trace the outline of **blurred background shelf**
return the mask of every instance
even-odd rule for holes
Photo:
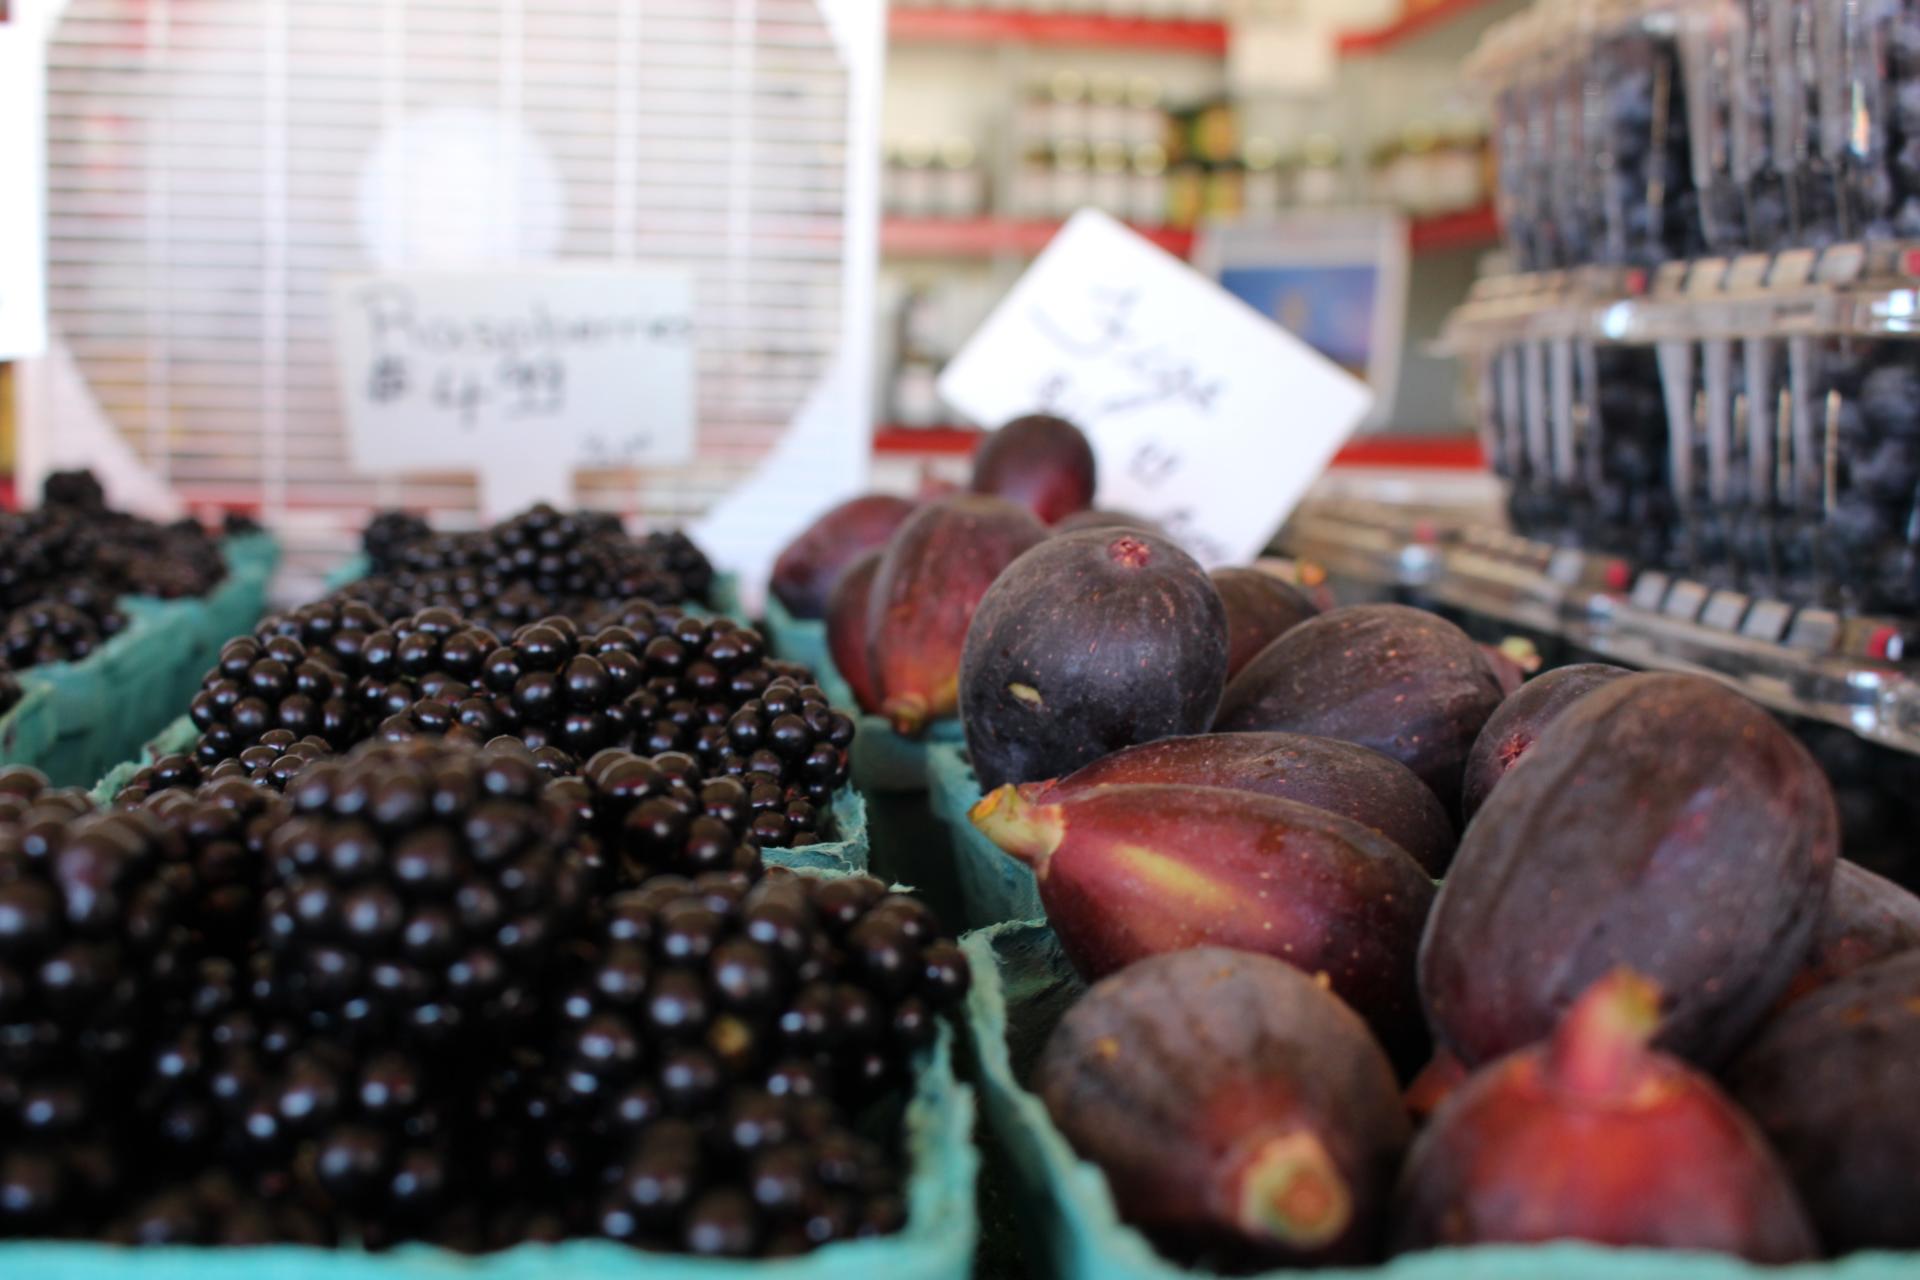
[[[1112,17],[1096,15],[1035,13],[1000,10],[971,10],[896,8],[889,18],[889,37],[897,44],[931,43],[1019,44],[1136,50],[1155,53],[1183,53],[1225,57],[1230,33],[1223,22]]]
[[[1368,56],[1392,51],[1411,41],[1432,33],[1449,23],[1476,14],[1493,6],[1497,0],[1409,0],[1402,15],[1398,20],[1381,27],[1344,34],[1337,41],[1338,51],[1345,57]]]
[[[896,256],[984,258],[1002,255],[1035,255],[1051,240],[1063,224],[1059,221],[994,218],[954,219],[890,217],[882,222],[881,241],[883,252]],[[1184,258],[1190,256],[1195,237],[1192,231],[1137,227],[1138,232],[1168,252]]]

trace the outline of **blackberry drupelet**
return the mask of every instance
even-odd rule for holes
[[[43,664],[84,660],[94,652],[103,640],[100,626],[88,613],[70,603],[42,597],[15,610],[8,616],[0,639],[7,660],[16,670]],[[116,611],[111,615],[118,624],[125,621]]]
[[[274,832],[269,844],[270,886],[265,899],[265,933],[295,1007],[317,1026],[375,1039],[402,1034],[435,1041],[495,1035],[531,1009],[544,966],[582,907],[585,875],[569,809],[544,797],[545,777],[526,754],[423,740],[365,744],[344,758],[313,764],[287,791],[296,815]]]
[[[273,1200],[243,1191],[234,1178],[224,1170],[208,1170],[183,1185],[169,1184],[132,1196],[130,1206],[106,1224],[101,1238],[113,1244],[132,1246],[254,1246],[292,1244],[321,1247],[337,1244],[337,1236],[322,1216],[286,1198]]]
[[[348,701],[344,675],[328,664],[309,657],[305,646],[291,636],[279,635],[262,642],[248,636],[231,640],[222,648],[217,666],[207,674],[189,706],[189,715],[202,734],[194,750],[195,759],[208,770],[223,760],[235,758],[278,728],[298,737],[317,736],[338,749],[350,744],[358,735],[358,722]]]
[[[367,556],[372,574],[388,574],[401,566],[403,558],[408,549],[433,537],[432,529],[424,519],[416,514],[401,510],[387,510],[376,514],[363,531],[362,546]]]
[[[735,871],[756,875],[760,867],[759,849],[747,835],[751,820],[743,805],[731,810],[709,802],[710,789],[693,758],[675,752],[647,758],[620,749],[598,752],[582,770],[588,826],[596,838],[596,855],[603,860],[596,882],[603,888],[639,884],[656,875]]]
[[[519,628],[510,641],[487,655],[481,677],[494,698],[504,720],[503,729],[536,748],[553,745],[583,759],[604,748],[626,745],[632,733],[625,701],[642,678],[642,665],[633,653],[615,646],[599,646],[598,639],[583,646],[573,622],[563,617],[553,617]]]
[[[116,799],[116,805],[142,808],[173,833],[184,861],[193,873],[194,893],[183,914],[199,953],[237,958],[245,956],[258,942],[262,899],[268,883],[268,839],[286,819],[290,811],[279,791],[234,777],[218,777],[197,786],[183,781],[199,771],[189,757],[172,755],[155,762],[150,795],[131,785]]]
[[[83,512],[95,512],[106,510],[106,500],[103,486],[89,469],[75,469],[50,472],[45,479],[42,487],[43,503],[52,506],[73,508]]]
[[[253,636],[263,644],[276,636],[290,636],[299,641],[313,660],[327,663],[352,679],[363,674],[363,653],[368,637],[391,626],[393,619],[365,601],[331,598],[300,606],[285,613],[269,615],[256,626]]]
[[[652,532],[646,536],[645,548],[663,568],[678,579],[683,589],[681,598],[711,605],[714,571],[711,562],[690,537],[680,530]]]

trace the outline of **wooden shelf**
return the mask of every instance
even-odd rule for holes
[[[999,10],[963,10],[905,8],[893,10],[889,18],[889,37],[898,44],[992,44],[1009,43],[1145,50],[1222,57],[1228,49],[1228,26],[1219,22],[1117,18],[1088,15],[1028,13]]]
[[[981,258],[1002,255],[1036,255],[1053,238],[1063,223],[1049,220],[888,218],[881,225],[881,244],[884,252],[896,256],[963,257]],[[1194,237],[1191,231],[1137,228],[1142,235],[1169,252],[1184,258],[1191,255]]]
[[[1362,57],[1386,52],[1452,21],[1490,6],[1494,0],[1406,0],[1401,18],[1382,27],[1343,34],[1337,41],[1338,52],[1344,57]]]

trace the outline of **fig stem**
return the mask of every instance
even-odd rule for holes
[[[882,713],[887,717],[895,731],[904,737],[919,738],[926,729],[929,708],[926,699],[916,694],[888,697],[882,708]]]
[[[1551,1037],[1550,1060],[1554,1076],[1564,1089],[1590,1097],[1613,1097],[1632,1091],[1660,1021],[1661,990],[1653,981],[1629,969],[1621,967],[1598,980],[1582,994]]]
[[[1048,860],[1064,839],[1065,825],[1062,806],[1036,803],[1023,794],[1015,784],[1007,784],[987,795],[970,810],[969,817],[976,827],[1005,852],[1033,867],[1037,875],[1044,878]]]
[[[1264,1142],[1243,1165],[1238,1186],[1238,1223],[1243,1230],[1275,1239],[1299,1250],[1313,1250],[1330,1244],[1346,1231],[1352,1219],[1352,1199],[1348,1186],[1317,1135],[1302,1130]]]

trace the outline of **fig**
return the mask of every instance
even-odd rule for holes
[[[1014,419],[987,437],[975,454],[971,483],[972,492],[1010,499],[1028,508],[1042,521],[1049,525],[1092,506],[1096,485],[1096,457],[1084,434],[1070,422],[1053,415],[1037,414]]]
[[[1628,669],[1604,664],[1580,664],[1557,669],[1526,683],[1500,703],[1475,740],[1467,760],[1462,782],[1461,805],[1464,818],[1471,819],[1497,784],[1528,751],[1551,722],[1583,695],[1613,680],[1632,674]]]
[[[1567,707],[1486,801],[1463,837],[1421,944],[1420,985],[1434,1030],[1468,1064],[1478,1064],[1545,1037],[1585,987],[1619,966],[1633,966],[1669,993],[1659,1041],[1664,1050],[1715,1067],[1750,1033],[1799,970],[1819,922],[1837,854],[1837,817],[1828,782],[1804,748],[1760,707],[1712,680],[1687,675],[1643,674],[1614,679]]]
[[[1314,806],[1352,820],[1387,837],[1435,877],[1443,873],[1458,842],[1451,822],[1435,795],[1403,765],[1371,749],[1331,739],[1284,733],[1223,733],[1165,739],[1116,752],[1042,788],[1039,795],[1048,802],[1108,785],[1143,784],[1207,787],[1256,792]]]
[[[851,563],[839,577],[829,594],[826,621],[828,650],[835,668],[852,691],[861,710],[870,713],[878,713],[881,703],[874,677],[867,635],[868,612],[872,588],[883,552],[875,548]]]
[[[1003,569],[1046,536],[1046,530],[1030,512],[1000,497],[960,495],[928,504],[909,517],[889,543],[878,566],[869,599],[868,636],[874,680],[884,713],[901,735],[918,738],[931,720],[956,713],[962,648],[970,620],[982,596]]]
[[[1920,897],[1848,860],[1838,860],[1825,907],[1805,964],[1794,978],[1785,998],[1790,1000],[1884,958],[1920,948]]]
[[[1257,569],[1236,567],[1216,569],[1210,575],[1226,609],[1229,642],[1228,679],[1236,675],[1266,646],[1281,635],[1320,612],[1311,600],[1295,587],[1273,575]]]
[[[1071,514],[1054,523],[1053,529],[1056,534],[1077,532],[1087,529],[1128,529],[1165,536],[1165,529],[1156,521],[1136,513],[1099,509],[1089,509]]]
[[[1263,649],[1228,685],[1215,726],[1222,731],[1285,731],[1341,739],[1373,748],[1402,762],[1430,786],[1451,811],[1457,807],[1462,770],[1474,739],[1500,701],[1499,684],[1478,646],[1457,627],[1434,614],[1404,606],[1377,604],[1337,608],[1294,627]]]
[[[1708,1078],[1649,1045],[1660,1020],[1658,987],[1625,969],[1605,977],[1580,998],[1549,1041],[1520,1050],[1473,1074],[1448,1097],[1415,1140],[1396,1198],[1394,1252],[1433,1247],[1575,1239],[1607,1245],[1717,1251],[1764,1263],[1784,1263],[1814,1257],[1815,1242],[1804,1211],[1780,1162],[1755,1127]]]
[[[883,547],[917,505],[912,501],[892,495],[868,494],[843,503],[824,513],[782,550],[773,567],[769,588],[794,618],[819,619],[826,616],[831,589],[846,568],[868,551]]]
[[[1829,1251],[1920,1248],[1920,1058],[1920,952],[1908,952],[1855,971],[1802,998],[1778,1013],[1738,1058],[1726,1076],[1729,1090],[1774,1144],[1794,1180]]]
[[[1523,686],[1531,673],[1511,654],[1501,647],[1481,644],[1481,650],[1500,685],[1503,698],[1509,698]]]
[[[1032,548],[1001,573],[981,600],[969,626],[961,665],[960,709],[972,764],[983,788],[1056,777],[1121,748],[1174,735],[1203,732],[1210,724],[1226,680],[1226,619],[1219,597],[1203,568],[1171,541],[1145,532],[1095,529],[1049,539]]]
[[[1098,983],[1062,1017],[1036,1063],[1032,1085],[1071,1146],[1105,1173],[1118,1213],[1171,1253],[1242,1267],[1366,1260],[1374,1256],[1395,1170],[1409,1131],[1389,1064],[1358,1016],[1309,977],[1266,956],[1210,947],[1147,958]]]
[[[1406,1090],[1402,1098],[1408,1114],[1416,1123],[1424,1123],[1468,1077],[1467,1069],[1457,1056],[1442,1045]]]
[[[1432,882],[1406,852],[1373,831],[1336,814],[1268,795],[1205,788],[1139,785],[1105,787],[1039,804],[1009,785],[985,796],[970,814],[975,825],[998,846],[1034,869],[1042,904],[1069,961],[1090,982],[1149,955],[1202,946],[1225,946],[1268,954],[1329,980],[1332,989],[1364,1016],[1398,1062],[1411,1071],[1424,1060],[1428,1041],[1419,1008],[1414,966],[1420,932],[1434,895]]]

